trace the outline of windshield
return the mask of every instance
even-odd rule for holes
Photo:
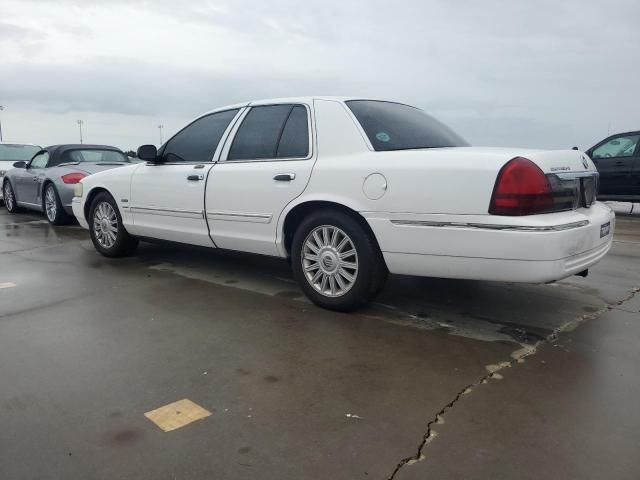
[[[89,149],[84,150],[80,149],[65,152],[63,156],[62,163],[67,163],[71,162],[78,163],[86,163],[90,162],[95,163],[129,163],[128,159],[125,155],[118,151],[111,150]]]
[[[381,151],[428,148],[469,146],[467,142],[446,126],[417,108],[402,104],[380,101],[356,100],[346,102],[367,135],[374,149]]]
[[[15,144],[0,144],[0,161],[29,161],[37,152],[41,150],[39,146]]]

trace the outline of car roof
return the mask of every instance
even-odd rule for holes
[[[398,103],[408,105],[402,102],[386,99],[379,99],[362,97],[342,96],[302,96],[298,97],[287,97],[263,99],[254,100],[220,107],[206,112],[198,116],[199,117],[222,111],[250,106],[290,103],[304,104],[311,105],[314,100],[324,100],[342,102],[353,100],[386,101],[384,102]]]

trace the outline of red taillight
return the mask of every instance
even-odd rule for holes
[[[77,172],[76,173],[72,173],[64,175],[61,177],[64,183],[67,184],[77,184],[80,180],[86,176],[86,174],[85,174]]]
[[[498,175],[494,188],[488,213],[495,215],[516,216],[536,214],[552,211],[554,203],[552,189],[548,180],[543,171],[534,162],[522,157],[516,157],[503,166]]]

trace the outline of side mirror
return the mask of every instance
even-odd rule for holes
[[[27,167],[27,163],[24,161],[16,161],[18,162],[14,162],[13,165],[14,168],[21,168],[23,169]]]
[[[156,163],[158,161],[157,154],[157,149],[155,145],[141,145],[137,150],[137,157],[142,160]]]

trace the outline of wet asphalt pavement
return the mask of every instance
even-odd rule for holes
[[[575,277],[549,286],[392,277],[377,303],[356,314],[339,314],[318,309],[303,298],[282,260],[189,248],[142,244],[136,257],[111,261],[96,254],[86,232],[75,226],[51,227],[37,214],[8,215],[2,207],[0,223],[0,479],[332,479],[523,478],[640,479],[640,292],[640,217],[618,217],[614,248],[586,279]],[[186,398],[212,412],[211,416],[166,433],[144,416],[146,412]]]

